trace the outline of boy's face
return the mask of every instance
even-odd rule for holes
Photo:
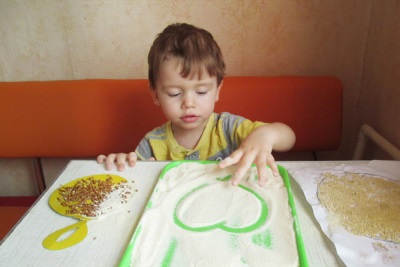
[[[215,102],[219,100],[219,95],[222,83],[217,87],[217,78],[209,76],[205,70],[201,77],[197,76],[184,78],[180,76],[181,67],[177,58],[170,57],[162,62],[160,68],[158,81],[156,83],[156,88],[150,90],[155,104],[160,106],[167,119],[172,122],[174,132],[179,131],[203,130],[206,125],[209,118],[214,110]]]

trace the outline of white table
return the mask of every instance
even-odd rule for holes
[[[0,247],[0,266],[117,266],[137,224],[163,167],[170,162],[138,162],[134,168],[127,168],[124,172],[112,171],[105,171],[104,167],[91,160],[73,160],[49,188],[44,193],[3,242]],[[115,174],[135,181],[134,185],[138,190],[125,208],[97,220],[88,221],[89,234],[81,243],[66,249],[54,251],[43,248],[42,241],[50,234],[57,230],[77,222],[77,219],[59,215],[52,210],[48,204],[49,197],[54,190],[67,182],[81,177],[101,173]],[[344,266],[337,254],[333,244],[321,231],[318,223],[313,214],[312,209],[305,198],[303,192],[292,176],[291,181],[301,229],[308,256],[309,266]],[[312,161],[308,162],[277,162],[290,172],[290,168],[307,167],[317,167],[344,164],[352,164],[356,162],[325,162]]]

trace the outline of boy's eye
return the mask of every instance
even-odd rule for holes
[[[169,93],[168,96],[172,97],[176,97],[180,95],[180,93]]]
[[[207,93],[207,91],[200,91],[198,92],[197,93],[197,94],[202,95],[208,94]]]

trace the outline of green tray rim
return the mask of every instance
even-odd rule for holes
[[[294,226],[297,249],[298,250],[300,267],[309,267],[306,250],[304,243],[303,237],[301,232],[300,225],[297,214],[297,211],[293,194],[289,176],[288,171],[282,166],[278,164],[278,168],[279,172],[283,179],[288,195],[288,202],[291,209],[294,220]],[[125,251],[118,266],[121,267],[126,267],[130,266],[132,254],[135,244],[136,239],[141,229],[140,218],[139,222]],[[162,170],[159,176],[158,180],[162,180],[167,172],[171,169],[176,167],[184,163],[189,163],[212,164],[218,164],[220,161],[196,160],[179,160],[167,164]],[[156,185],[152,193],[146,206],[150,203],[156,191],[157,185]],[[141,216],[146,212],[144,211]]]

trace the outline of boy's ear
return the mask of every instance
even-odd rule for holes
[[[223,85],[223,80],[222,80],[217,88],[216,97],[215,96],[215,101],[216,103],[219,99],[219,95]]]
[[[152,97],[154,104],[158,106],[160,105],[158,96],[156,88],[151,88],[153,87],[149,86],[149,91]]]

